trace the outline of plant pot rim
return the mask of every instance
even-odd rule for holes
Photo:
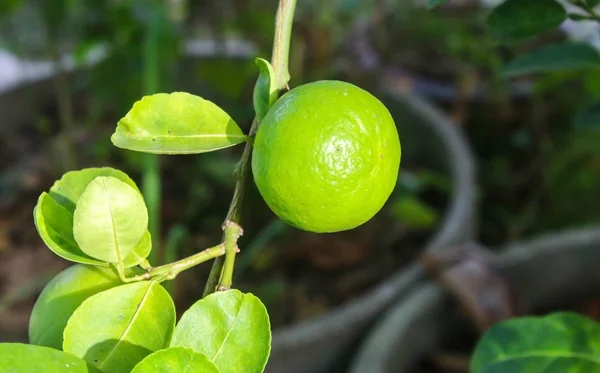
[[[409,372],[417,361],[430,349],[434,348],[441,335],[449,311],[447,300],[452,297],[432,280],[427,280],[411,291],[410,295],[391,308],[371,331],[354,357],[350,373],[365,372],[367,367],[370,373]],[[545,234],[523,241],[506,245],[497,255],[498,261],[510,278],[519,278],[520,292],[532,308],[547,307],[552,301],[552,294],[559,292],[570,292],[572,287],[581,278],[594,278],[595,289],[600,291],[600,275],[593,265],[588,257],[569,260],[565,256],[592,253],[600,246],[600,226],[592,226],[587,228],[571,229]],[[576,273],[579,277],[575,279],[568,278],[559,284],[547,285],[547,280],[560,277],[555,268],[570,268],[569,273]],[[539,264],[540,259],[554,262],[555,266]],[[586,267],[579,270],[582,265]]]

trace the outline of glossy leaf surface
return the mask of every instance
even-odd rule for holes
[[[567,14],[563,7],[554,0],[507,0],[493,10],[487,21],[491,35],[503,42],[511,42],[523,40],[530,38],[557,28],[561,23],[567,19]]]
[[[71,315],[88,297],[122,284],[117,275],[109,268],[100,267],[77,264],[66,269],[49,282],[40,295],[34,306],[30,320],[29,329],[29,335],[30,343],[49,347],[61,350],[63,343],[63,332]]]
[[[500,323],[488,330],[478,344],[472,358],[470,372],[475,373],[539,372],[550,373],[600,373],[600,325],[594,321],[577,314],[569,313],[557,313],[543,317],[526,317],[514,319]]]
[[[79,358],[61,351],[46,347],[16,343],[0,343],[0,372],[5,373],[103,373]]]
[[[212,294],[197,302],[188,310],[184,314],[176,327],[171,346],[187,347],[205,355],[217,366],[222,373],[259,373],[263,371],[270,352],[271,335],[269,318],[265,308],[258,298],[251,294],[244,294],[236,289]]]
[[[47,246],[56,254],[65,259],[78,263],[107,266],[105,262],[89,256],[82,251],[75,240],[73,234],[73,214],[77,203],[81,195],[89,183],[97,177],[102,176],[109,176],[114,177],[126,183],[139,192],[135,183],[124,172],[110,168],[87,168],[81,170],[68,172],[54,184],[48,193],[42,193],[34,210],[34,222],[39,234]],[[136,247],[135,252],[125,259],[126,267],[135,266],[150,253],[151,243],[146,243],[145,239]]]
[[[113,177],[98,177],[90,182],[78,202],[74,214],[73,228],[74,238],[83,252],[94,258],[111,263],[120,263],[132,252],[147,231],[148,221],[148,212],[141,194],[125,183]]]
[[[600,68],[600,54],[593,48],[586,44],[565,43],[547,46],[527,54],[519,56],[509,63],[502,69],[501,74],[508,77],[511,77],[535,73],[555,71],[561,71]]]
[[[160,154],[192,154],[213,151],[239,144],[247,139],[239,127],[228,114],[212,102],[184,92],[177,92],[169,94],[161,93],[144,97],[134,104],[133,108],[119,122],[116,130],[111,139],[114,145],[121,148],[137,151]]]
[[[167,291],[158,283],[143,281],[119,286],[90,297],[77,309],[69,320],[64,333],[64,350],[89,362],[105,372],[118,373],[128,373],[149,354],[167,347],[171,339],[175,322],[175,310],[173,302]]]
[[[131,373],[163,373],[167,372],[186,373],[220,373],[217,368],[206,356],[196,352],[191,349],[179,347],[174,347],[158,351],[148,356],[137,365]]]

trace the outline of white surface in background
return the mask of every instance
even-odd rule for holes
[[[47,60],[33,61],[19,59],[8,51],[0,49],[0,93],[4,92],[14,87],[30,81],[35,81],[47,78],[51,76],[54,70],[53,63]],[[106,54],[106,47],[102,46],[98,46],[89,52],[81,65],[93,65],[102,59]],[[62,65],[66,72],[74,69],[77,65],[76,61],[69,56],[62,59]]]
[[[8,51],[0,49],[0,93],[4,92],[29,81],[35,81],[47,78],[53,75],[53,65],[51,61],[30,61],[19,59]],[[228,57],[249,58],[256,54],[256,49],[255,45],[247,41],[241,40],[226,40],[223,44],[219,45],[213,40],[192,40],[184,43],[184,51],[186,55],[197,57],[210,57],[219,55],[223,55]],[[106,45],[101,45],[92,49],[86,56],[82,65],[86,66],[90,66],[102,60],[107,54],[109,50]],[[66,71],[70,71],[78,66],[75,60],[71,57],[65,57],[62,62],[63,67]]]

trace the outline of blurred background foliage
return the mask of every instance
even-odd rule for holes
[[[341,78],[368,87],[376,86],[385,75],[393,72],[398,90],[417,93],[438,104],[466,133],[478,161],[480,210],[477,223],[481,241],[492,246],[544,231],[600,222],[600,107],[593,104],[600,99],[600,70],[571,72],[558,72],[505,79],[499,73],[506,62],[549,41],[565,40],[560,30],[520,45],[499,45],[486,29],[485,21],[490,11],[473,0],[455,0],[432,13],[415,0],[299,0],[291,50],[292,87],[311,80]],[[0,47],[26,61],[51,61],[55,74],[55,102],[42,107],[33,122],[18,123],[2,138],[2,175],[0,256],[15,257],[39,244],[29,214],[38,194],[50,186],[64,168],[110,165],[123,169],[139,181],[143,167],[140,154],[116,150],[108,140],[117,120],[145,93],[149,78],[160,91],[187,90],[207,97],[226,109],[246,131],[252,119],[252,89],[258,72],[253,57],[270,57],[276,0],[223,0],[219,1],[153,0],[5,0],[0,3]],[[239,256],[244,279],[266,301],[296,309],[301,315],[281,315],[280,324],[315,315],[349,298],[379,279],[367,270],[361,272],[368,280],[353,280],[338,273],[341,268],[356,272],[356,264],[370,255],[371,247],[363,242],[379,231],[371,226],[338,239],[307,237],[279,223],[254,191],[247,205],[252,215],[242,242],[249,250]],[[241,150],[236,148],[200,156],[161,158],[163,222],[159,261],[184,256],[219,239],[219,228],[234,185],[233,171]],[[385,215],[400,224],[401,250],[410,250],[396,264],[412,259],[438,221],[448,197],[449,180],[433,170],[417,167],[404,171]],[[23,159],[43,152],[52,162],[49,173],[25,172],[36,177],[27,186],[8,177],[24,167]],[[3,275],[5,299],[16,305],[14,286],[24,277],[34,278],[41,265],[49,269],[50,259],[34,259],[29,273]],[[184,299],[195,300],[207,267],[183,276],[173,291]],[[308,299],[322,278],[315,271],[342,278],[336,286]],[[302,291],[290,292],[301,272],[313,277]],[[71,143],[62,147],[64,156],[56,158],[51,143]],[[330,262],[342,252],[350,252],[341,262]],[[280,300],[285,292],[295,299]]]

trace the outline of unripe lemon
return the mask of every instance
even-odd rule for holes
[[[396,126],[387,108],[376,98],[366,91],[346,82],[336,81],[319,81],[297,87],[284,95],[275,103],[264,118],[256,135],[252,160],[252,170],[256,185],[267,204],[278,217],[289,224],[303,230],[315,232],[336,232],[354,228],[368,221],[381,209],[396,185],[400,162],[401,148]]]

